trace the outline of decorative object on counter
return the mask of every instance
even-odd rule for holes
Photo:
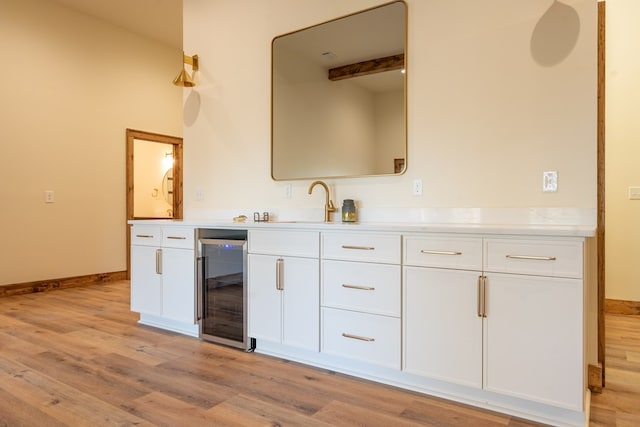
[[[183,53],[183,66],[181,71],[178,75],[173,81],[174,85],[182,87],[192,87],[196,85],[193,77],[195,73],[199,68],[199,60],[198,55],[188,56]],[[193,74],[189,75],[186,70],[184,64],[189,64],[192,68]]]
[[[244,223],[246,221],[247,217],[246,215],[241,215],[234,217],[233,220],[236,223]]]
[[[264,212],[261,214],[258,212],[254,212],[254,222],[268,222],[269,220],[269,214],[268,212]]]
[[[356,208],[353,199],[344,199],[342,208],[341,213],[342,211],[342,222],[357,222],[357,217]]]

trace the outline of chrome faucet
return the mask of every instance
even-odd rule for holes
[[[322,181],[318,181],[311,182],[311,184],[308,190],[308,194],[312,194],[313,189],[316,185],[320,185],[324,188],[325,192],[325,207],[324,222],[331,222],[331,213],[337,211],[333,204],[332,200],[330,199],[330,195],[328,186]]]

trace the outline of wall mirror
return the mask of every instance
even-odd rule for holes
[[[407,19],[406,4],[402,1],[396,1],[276,37],[272,40],[272,143],[271,172],[274,180],[286,180],[387,175],[404,173],[407,153],[406,132],[406,49]]]

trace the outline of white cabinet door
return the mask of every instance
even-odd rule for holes
[[[162,248],[162,313],[163,317],[174,320],[191,324],[195,323],[195,297],[194,250],[186,249]]]
[[[283,344],[315,351],[319,351],[319,264],[318,259],[286,257],[282,260],[283,288],[282,292],[283,302]]]
[[[248,335],[259,340],[263,339],[272,342],[281,342],[282,309],[282,300],[281,291],[276,288],[276,263],[279,257],[268,255],[248,254]]]
[[[311,350],[319,351],[319,269],[318,260],[309,258],[282,257],[267,255],[249,254],[248,259],[248,305],[249,309],[248,320],[248,333],[251,337]],[[276,274],[278,260],[281,260],[282,289],[277,289]]]
[[[162,311],[162,277],[158,272],[159,254],[160,248],[152,246],[145,246],[131,245],[131,309],[136,312],[154,315],[160,315]]]
[[[584,386],[583,377],[583,308],[582,281],[578,279],[551,278],[493,273],[487,275],[485,334],[485,386],[487,390],[575,410],[582,410]]]
[[[482,388],[482,317],[478,317],[478,284],[479,272],[412,267],[404,267],[404,370],[411,373],[478,388]]]

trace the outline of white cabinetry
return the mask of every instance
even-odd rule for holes
[[[148,325],[160,327],[195,336],[198,332],[195,322],[195,259],[194,228],[190,227],[139,225],[134,225],[131,230],[131,310],[141,313],[140,322]]]
[[[583,326],[583,256],[582,239],[525,239],[408,235],[405,239],[404,282],[404,368],[406,372],[582,412],[584,395]]]
[[[339,233],[326,232],[322,234],[322,352],[400,370],[401,333],[400,329],[401,301],[400,234]]]
[[[583,244],[581,240],[485,239],[485,273],[486,277],[484,333],[485,337],[484,374],[485,389],[530,400],[575,410],[582,410],[585,385],[584,381],[583,338]]]
[[[455,237],[405,236],[404,287],[404,368],[406,372],[477,388],[482,388],[482,318],[479,313],[478,296],[482,264],[482,239],[474,237],[466,238]]]
[[[249,235],[248,276],[248,335],[258,340],[258,347],[261,340],[318,352],[319,346],[319,233],[311,231],[290,231],[250,230]]]

